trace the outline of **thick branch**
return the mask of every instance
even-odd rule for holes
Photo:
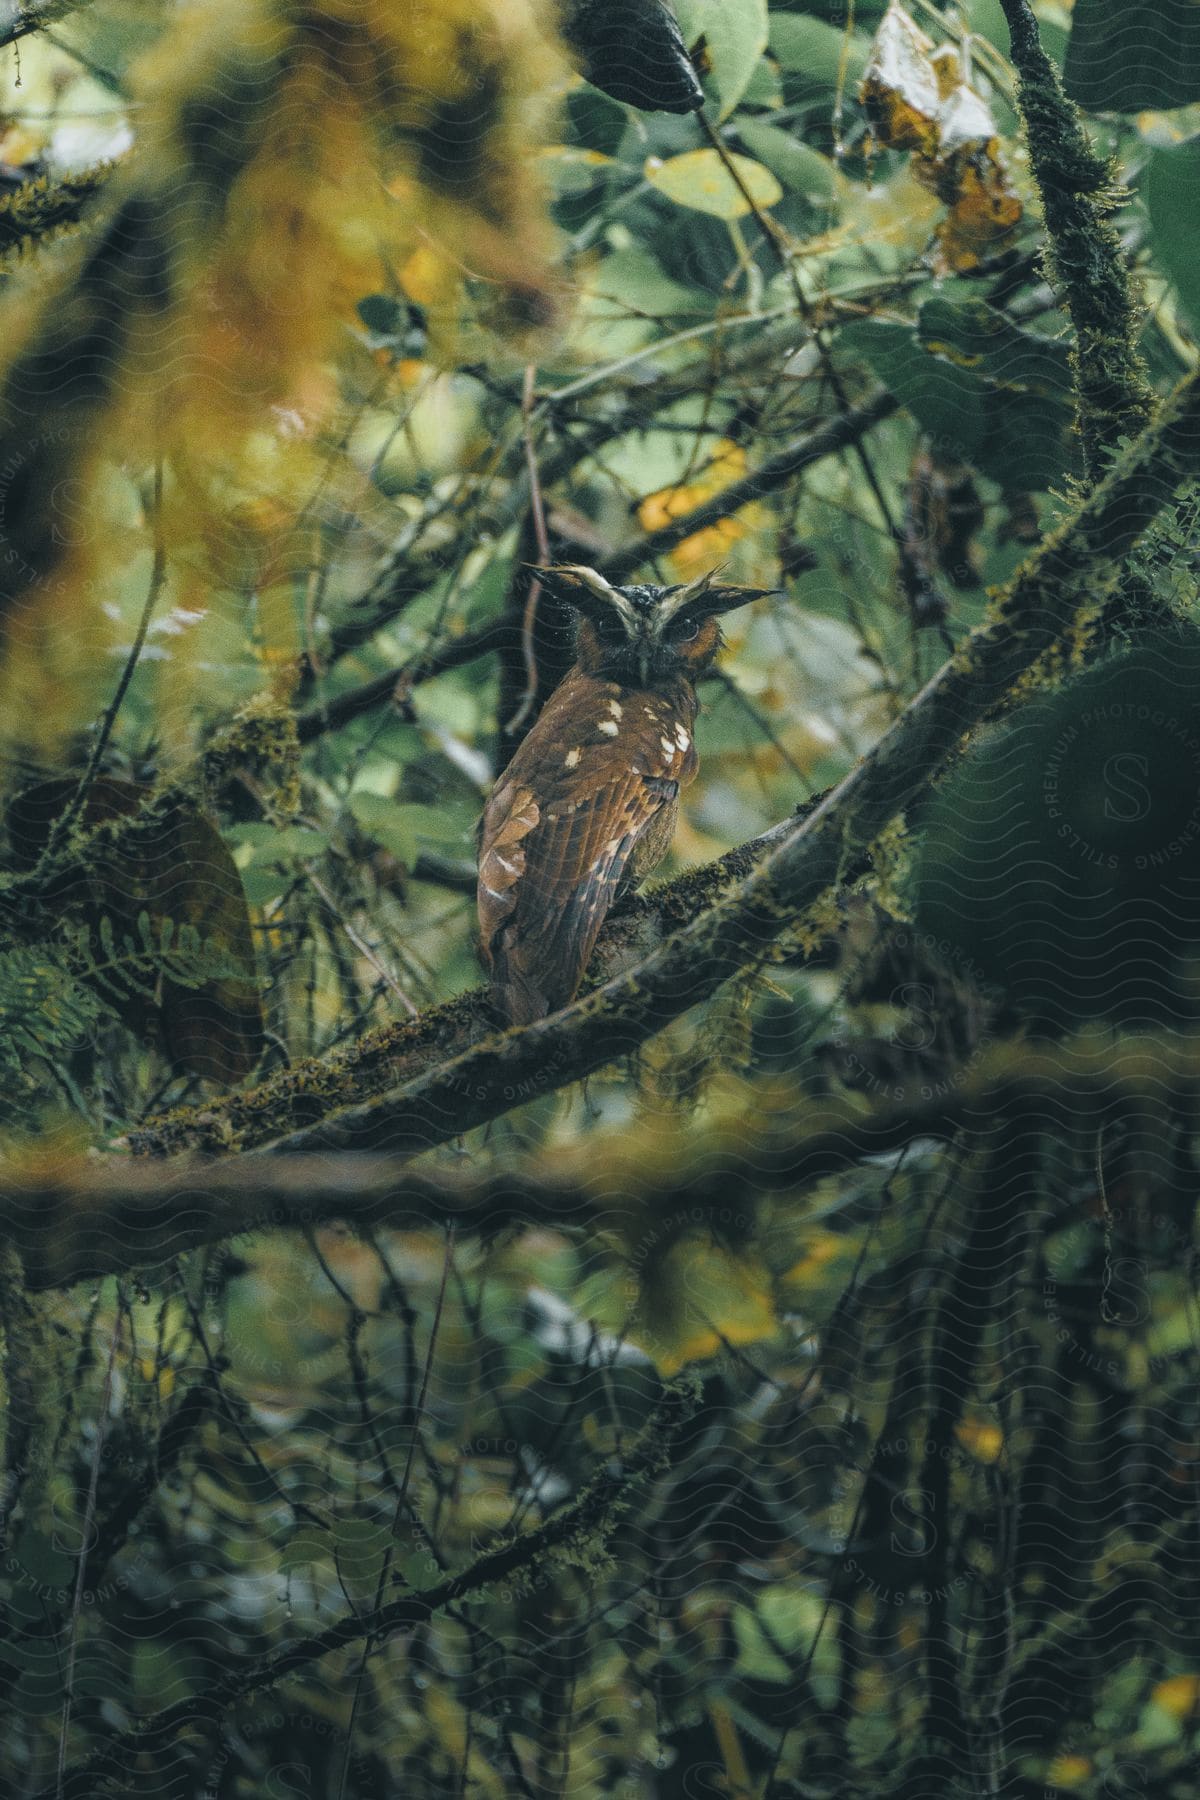
[[[23,5],[14,0],[8,0],[0,9],[0,49],[90,4],[90,0],[39,0],[34,4]]]
[[[456,1225],[489,1236],[507,1228],[537,1225],[615,1232],[628,1242],[641,1230],[660,1239],[672,1220],[696,1223],[734,1208],[750,1215],[762,1194],[796,1193],[843,1169],[922,1140],[950,1138],[962,1128],[980,1130],[1000,1117],[1037,1117],[1044,1130],[1077,1129],[1081,1117],[1146,1097],[1157,1109],[1185,1099],[1194,1105],[1200,1086],[1200,1048],[1178,1037],[1111,1042],[1095,1038],[1035,1049],[1001,1043],[930,1091],[925,1074],[905,1094],[874,1110],[859,1096],[826,1097],[748,1108],[744,1119],[696,1130],[685,1120],[674,1130],[620,1131],[490,1169],[418,1164],[390,1155],[237,1156],[221,1162],[153,1163],[114,1156],[51,1162],[0,1180],[0,1239],[20,1253],[25,1288],[37,1291],[161,1264],[185,1251],[250,1232],[340,1222],[357,1229],[421,1230]]]
[[[130,1132],[125,1142],[139,1154],[159,1155],[194,1150],[213,1155],[257,1146],[369,1096],[389,1091],[432,1065],[444,1063],[484,1036],[490,1027],[486,990],[478,988],[425,1011],[416,1019],[372,1030],[336,1058],[302,1060],[250,1090],[199,1106],[178,1109]],[[591,965],[600,975],[609,974],[657,946],[672,931],[696,918],[730,882],[742,879],[758,860],[793,829],[796,814],[708,865],[686,873],[626,907],[606,921]],[[797,814],[812,811],[815,800],[797,809]]]
[[[1018,95],[1051,247],[1047,254],[1050,275],[1063,291],[1075,331],[1079,420],[1089,478],[1099,480],[1120,438],[1138,433],[1152,415],[1154,398],[1137,345],[1139,309],[1117,232],[1107,221],[1121,198],[1114,165],[1097,154],[1082,126],[1077,108],[1064,92],[1058,73],[1044,50],[1029,0],[1001,0],[1010,33],[1012,58],[1019,77]]]
[[[1200,461],[1200,374],[1180,385],[1160,415],[1071,518],[1044,542],[1000,593],[989,616],[846,778],[738,887],[633,969],[544,1021],[484,1041],[384,1098],[351,1109],[281,1140],[280,1151],[375,1148],[414,1153],[445,1141],[629,1054],[675,1018],[710,997],[733,973],[754,965],[780,933],[793,925],[864,856],[882,829],[908,806],[951,758],[965,733],[989,715],[1045,652],[1066,639],[1095,593]]]
[[[63,1780],[40,1791],[34,1800],[94,1800],[102,1784],[116,1778],[129,1779],[140,1757],[163,1751],[183,1730],[215,1724],[235,1706],[339,1650],[362,1644],[373,1645],[400,1631],[422,1625],[438,1612],[482,1593],[491,1585],[536,1570],[549,1558],[584,1559],[595,1554],[597,1542],[610,1539],[632,1503],[636,1486],[666,1465],[669,1444],[695,1411],[697,1391],[684,1381],[669,1386],[620,1468],[606,1464],[574,1500],[536,1529],[514,1537],[481,1556],[466,1569],[421,1592],[410,1594],[365,1613],[350,1612],[323,1630],[298,1639],[286,1650],[237,1663],[204,1685],[201,1690],[161,1709],[84,1761],[68,1767]]]

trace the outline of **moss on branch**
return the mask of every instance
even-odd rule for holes
[[[581,1228],[634,1246],[643,1239],[661,1244],[673,1229],[694,1229],[734,1208],[750,1217],[766,1195],[797,1196],[817,1181],[920,1140],[948,1140],[961,1130],[984,1132],[999,1118],[1036,1116],[1046,1129],[1091,1146],[1106,1119],[1146,1105],[1156,1112],[1195,1106],[1200,1095],[1200,1048],[1179,1036],[1114,1039],[1100,1030],[1060,1044],[997,1043],[931,1089],[925,1074],[882,1104],[859,1094],[812,1096],[783,1081],[730,1089],[704,1128],[675,1117],[651,1116],[634,1127],[507,1161],[502,1169],[412,1162],[396,1154],[281,1155],[260,1152],[216,1161],[43,1156],[0,1179],[0,1242],[20,1255],[27,1290],[38,1291],[163,1264],[184,1251],[262,1230],[304,1229],[336,1220],[362,1231],[443,1229],[451,1224],[488,1236],[513,1227]]]
[[[1141,306],[1110,216],[1124,198],[1114,164],[1096,153],[1043,45],[1029,0],[1001,0],[1010,33],[1012,59],[1018,75],[1018,102],[1026,128],[1033,171],[1040,191],[1049,243],[1045,258],[1050,279],[1063,293],[1074,328],[1079,420],[1087,472],[1091,480],[1099,480],[1120,438],[1138,433],[1152,416],[1155,400],[1137,344]]]
[[[374,1028],[337,1056],[303,1059],[249,1090],[197,1106],[175,1109],[130,1132],[125,1141],[137,1155],[162,1155],[191,1150],[210,1155],[252,1148],[319,1120],[336,1109],[388,1091],[459,1054],[486,1035],[491,1026],[486,989],[478,988],[425,1010],[418,1018]],[[796,815],[700,869],[689,871],[629,904],[606,921],[593,962],[593,973],[603,978],[653,949],[673,930],[697,917],[791,830],[797,816],[811,811],[815,801],[798,808]]]
[[[108,182],[116,165],[110,162],[56,179],[45,176],[34,177],[0,198],[0,269],[10,268],[32,249],[77,228],[86,207]]]

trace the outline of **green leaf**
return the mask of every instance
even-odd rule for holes
[[[280,827],[265,823],[248,823],[237,826],[229,835],[235,844],[248,844],[254,849],[256,861],[276,863],[311,859],[324,853],[328,848],[328,838],[326,834],[308,827],[294,826]]]
[[[964,460],[1009,489],[1042,490],[1060,479],[1071,468],[1071,385],[1066,349],[1055,341],[1018,330],[981,301],[960,302],[940,297],[924,305],[916,332],[902,325],[872,321],[850,327],[842,335],[842,345],[862,356],[934,441],[941,453]]]
[[[293,878],[279,868],[253,863],[241,873],[246,902],[253,907],[263,907],[276,900],[285,893]]]
[[[764,56],[758,62],[740,102],[743,107],[775,109],[783,105],[782,89],[778,70],[774,62]]]
[[[314,1564],[323,1564],[331,1557],[332,1541],[330,1533],[315,1524],[303,1523],[298,1526],[280,1552],[280,1568],[285,1571],[294,1570]]]
[[[659,191],[678,205],[728,221],[747,215],[752,209],[715,150],[706,148],[661,161],[648,159],[645,170],[647,180]],[[782,189],[771,171],[749,158],[735,155],[731,158],[750,194],[760,206],[769,207],[782,199]]]
[[[699,37],[704,37],[719,101],[719,117],[723,119],[732,112],[745,93],[768,39],[768,0],[678,0],[677,13],[688,49],[693,51]]]
[[[1200,193],[1200,138],[1193,138],[1179,145],[1154,150],[1151,158],[1146,183],[1146,196],[1158,257],[1173,282],[1194,327],[1200,328],[1200,259],[1196,255],[1197,197]]]
[[[40,1532],[30,1526],[22,1534],[15,1549],[15,1562],[26,1576],[35,1583],[52,1588],[67,1588],[74,1580],[77,1567],[76,1558],[52,1543]]]
[[[832,160],[777,126],[755,118],[738,121],[738,132],[747,150],[779,180],[785,189],[814,199],[829,200],[835,192],[835,172]]]
[[[790,13],[771,15],[769,30],[769,47],[784,73],[794,79],[786,84],[789,100],[803,94],[816,94],[836,88],[842,78],[843,60],[846,92],[851,93],[861,79],[870,51],[870,39],[863,33],[853,32],[819,19]]]
[[[1086,109],[1128,112],[1184,106],[1200,99],[1200,9],[1193,0],[1076,0],[1063,77],[1068,94]]]
[[[44,1717],[61,1710],[63,1699],[63,1683],[61,1671],[48,1660],[41,1669],[27,1669],[21,1677],[11,1701],[17,1716],[27,1718]]]
[[[417,803],[404,803],[388,797],[361,790],[350,795],[350,810],[357,823],[381,846],[407,865],[416,859],[420,838],[438,835],[432,830],[438,817],[438,809]]]

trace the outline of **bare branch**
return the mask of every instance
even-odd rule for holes
[[[687,538],[735,514],[741,508],[784,486],[814,463],[860,442],[870,429],[897,411],[900,404],[888,392],[880,390],[861,406],[841,414],[794,441],[747,476],[610,557],[602,564],[602,571],[609,581],[620,582],[649,562],[669,552]]]
[[[309,743],[327,731],[335,730],[383,703],[401,705],[414,687],[506,647],[515,634],[510,620],[499,619],[446,643],[437,650],[374,678],[300,714],[297,720],[298,737],[301,744]]]
[[[218,1722],[235,1705],[316,1664],[331,1653],[355,1644],[380,1642],[397,1632],[423,1624],[441,1610],[477,1595],[496,1582],[517,1580],[549,1559],[576,1561],[595,1556],[597,1545],[612,1537],[632,1503],[638,1486],[665,1466],[671,1441],[694,1413],[698,1399],[698,1386],[683,1379],[664,1389],[660,1402],[619,1467],[606,1463],[576,1497],[535,1530],[502,1541],[465,1569],[430,1587],[362,1613],[348,1613],[323,1630],[297,1639],[285,1650],[236,1663],[196,1692],[164,1708],[118,1736],[89,1758],[62,1771],[58,1781],[39,1791],[33,1800],[92,1800],[112,1778],[129,1778],[139,1758],[162,1751],[184,1730]]]

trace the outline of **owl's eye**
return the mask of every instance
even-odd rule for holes
[[[671,634],[674,641],[678,643],[685,643],[693,641],[698,635],[700,627],[698,621],[685,619],[673,628]]]

